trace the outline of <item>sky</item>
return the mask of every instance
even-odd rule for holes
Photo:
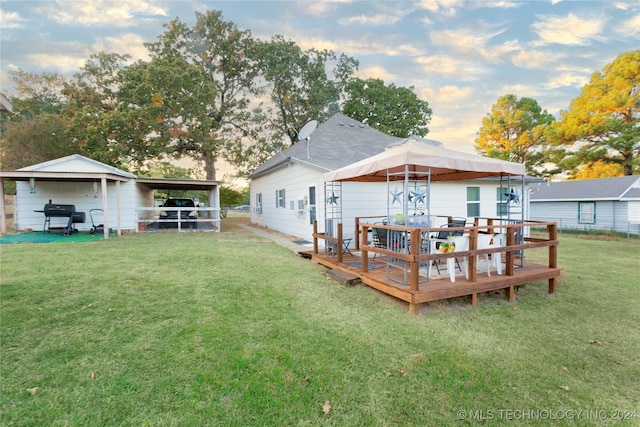
[[[70,77],[79,71],[92,54],[102,52],[126,53],[137,59],[150,59],[142,43],[154,41],[164,32],[163,25],[176,18],[189,25],[194,25],[197,11],[221,10],[224,20],[233,22],[240,30],[249,30],[254,37],[266,40],[277,34],[294,41],[303,49],[327,49],[359,60],[358,78],[381,78],[387,84],[413,88],[419,98],[428,102],[433,112],[427,138],[441,141],[447,148],[474,153],[474,141],[485,117],[499,98],[506,94],[535,99],[541,107],[557,117],[579,94],[594,72],[600,71],[620,54],[640,49],[640,1],[565,1],[555,0],[523,1],[464,1],[454,0],[386,1],[381,2],[348,0],[326,1],[220,1],[100,0],[14,1],[0,0],[0,90],[11,95],[13,89],[7,73],[12,70],[57,72]]]

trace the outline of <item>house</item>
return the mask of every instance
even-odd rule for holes
[[[13,106],[4,94],[0,93],[0,114],[11,113],[13,112]]]
[[[43,206],[54,204],[75,206],[75,212],[84,213],[84,220],[73,225],[79,231],[92,229],[91,211],[100,212],[100,222],[103,226],[106,239],[111,228],[119,233],[124,230],[138,231],[157,220],[157,209],[154,204],[153,189],[174,190],[205,190],[209,192],[209,207],[197,209],[204,212],[208,218],[199,221],[211,223],[214,230],[220,231],[219,200],[219,182],[182,179],[167,179],[143,178],[97,161],[76,154],[30,166],[14,171],[0,171],[0,192],[4,189],[3,181],[8,180],[16,181],[16,193],[14,211],[14,227],[15,231],[34,230],[44,230],[45,226],[53,228],[63,227],[69,219],[62,217],[44,217]],[[4,202],[0,206],[0,216],[3,220],[2,225],[2,234],[6,233]],[[49,225],[44,221],[49,218]]]
[[[640,176],[624,176],[620,177],[573,181],[552,182],[531,186],[531,219],[545,221],[556,221],[560,229],[597,230],[610,230],[623,233],[640,234]]]
[[[388,147],[402,143],[403,139],[384,134],[342,114],[336,114],[312,132],[309,138],[298,142],[275,155],[255,170],[249,177],[251,181],[251,222],[266,227],[307,240],[313,240],[313,221],[318,221],[320,231],[330,232],[324,229],[326,218],[335,219],[335,213],[325,213],[327,203],[335,205],[340,200],[339,222],[343,224],[343,234],[345,238],[354,238],[355,218],[368,217],[377,217],[369,221],[381,221],[398,212],[389,210],[390,201],[404,191],[401,184],[393,185],[388,192],[388,182],[344,182],[338,187],[325,180],[324,174],[331,172],[384,152]],[[508,196],[504,194],[505,184],[499,176],[489,178],[436,182],[431,185],[430,206],[423,200],[414,213],[423,214],[429,211],[436,222],[431,226],[438,226],[447,222],[447,217],[455,217],[502,216]],[[528,216],[528,192],[516,188],[521,218]],[[413,137],[421,143],[437,147],[443,147],[440,142]]]

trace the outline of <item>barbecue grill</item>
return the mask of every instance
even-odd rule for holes
[[[45,204],[43,211],[38,211],[44,213],[45,217],[44,227],[43,231],[46,231],[51,228],[51,218],[68,218],[68,222],[62,233],[64,235],[71,235],[74,231],[73,226],[75,213],[75,205],[52,204]],[[81,222],[79,217],[76,217],[76,222]]]

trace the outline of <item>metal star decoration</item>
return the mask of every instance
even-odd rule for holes
[[[393,196],[393,199],[392,204],[394,204],[397,200],[401,205],[402,203],[402,197],[403,191],[399,191],[397,186],[396,186],[393,192],[389,193]]]
[[[518,191],[514,191],[514,190],[515,189],[511,188],[510,192],[504,194],[508,199],[508,203],[514,202],[512,203],[519,204],[520,202],[520,195]]]
[[[417,190],[419,191],[412,191],[410,192],[412,196],[414,196],[416,199],[416,203],[420,203],[424,204],[427,193],[427,191],[420,191],[420,189]]]
[[[332,204],[333,204],[337,205],[337,201],[339,198],[339,196],[336,196],[334,192],[333,191],[331,196],[327,198],[327,203],[331,205]]]

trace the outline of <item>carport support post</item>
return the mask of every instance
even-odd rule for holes
[[[121,216],[120,195],[120,182],[118,179],[115,184],[116,188],[116,201],[117,229],[117,236],[120,237],[121,235]]]
[[[108,239],[109,235],[108,217],[107,196],[107,183],[106,178],[101,178],[102,199],[103,211],[103,221],[104,219],[103,235],[104,239]]]
[[[1,197],[0,202],[0,232],[3,236],[7,233],[6,226],[5,209],[4,196],[4,182],[1,178],[0,181],[0,193]],[[14,213],[14,217],[15,219],[15,215]]]

